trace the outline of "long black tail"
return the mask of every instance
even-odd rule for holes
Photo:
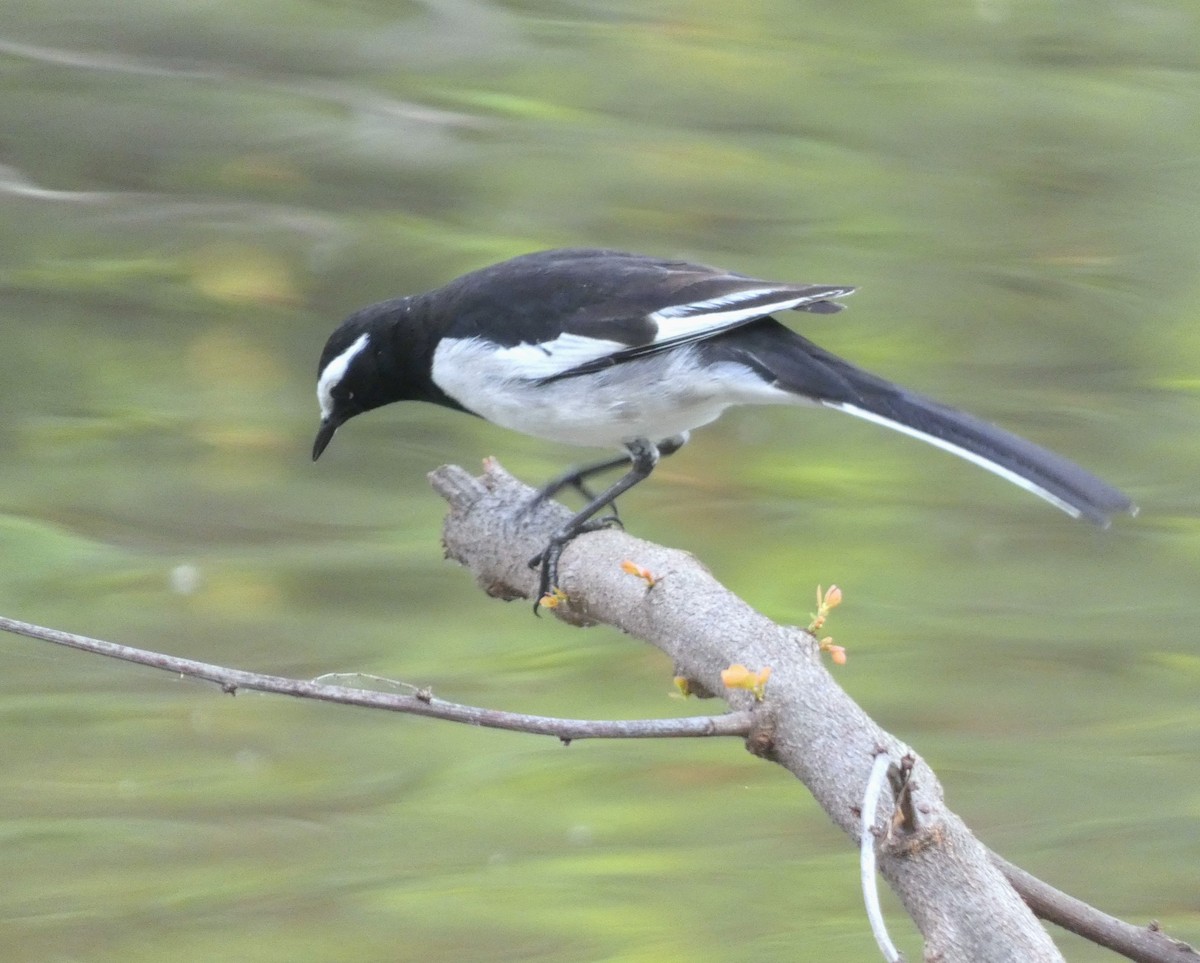
[[[1115,513],[1136,513],[1136,508],[1126,495],[1065,458],[973,416],[944,405],[864,371],[835,356],[777,322],[768,319],[705,342],[702,348],[716,359],[745,363],[774,385],[822,405],[889,427],[944,449],[1006,479],[1040,497],[1069,514],[1106,527]]]

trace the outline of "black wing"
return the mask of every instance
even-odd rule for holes
[[[801,310],[827,314],[842,308],[831,300],[852,293],[852,287],[771,282],[700,265],[614,251],[590,249],[560,249],[521,256],[460,277],[437,292],[440,307],[454,320],[446,336],[456,338],[485,337],[505,348],[537,347],[539,354],[536,376],[546,381],[582,374],[686,343],[702,340],[781,310]]]

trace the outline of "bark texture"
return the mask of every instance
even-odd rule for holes
[[[698,690],[720,694],[733,708],[753,710],[757,721],[746,748],[789,769],[806,786],[833,822],[858,843],[860,805],[874,757],[883,750],[896,763],[910,756],[909,799],[897,815],[895,791],[885,791],[876,828],[879,868],[925,938],[925,960],[953,963],[1033,963],[1063,960],[1052,940],[960,818],[945,806],[940,781],[914,750],[878,726],[836,683],[823,666],[816,639],[802,629],[777,625],[720,585],[696,558],[610,529],[580,536],[563,553],[558,576],[568,601],[552,611],[561,619],[578,625],[606,623],[662,649]],[[570,513],[553,501],[530,508],[533,491],[489,460],[479,478],[454,465],[432,472],[430,481],[451,507],[443,529],[446,554],[468,568],[486,593],[502,599],[530,598],[538,579],[527,563]],[[762,702],[746,691],[724,690],[719,673],[733,663],[773,670]],[[646,568],[656,579],[653,587],[621,568],[626,559]]]

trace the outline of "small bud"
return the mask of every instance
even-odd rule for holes
[[[838,665],[845,665],[848,657],[844,647],[834,643],[832,637],[827,637],[819,641],[819,647],[821,651],[829,653],[832,662]]]
[[[721,680],[723,685],[727,688],[740,688],[744,687],[745,680],[749,675],[749,670],[743,664],[733,664],[721,672]]]
[[[843,597],[842,589],[835,585],[831,585],[827,591],[823,591],[819,584],[817,590],[817,611],[814,615],[810,613],[811,621],[807,628],[810,633],[814,633],[820,630],[824,625],[831,609],[841,604]]]
[[[756,673],[741,664],[733,664],[721,672],[722,685],[730,689],[742,689],[753,692],[756,698],[761,701],[765,692],[765,687],[772,671],[770,667],[765,667]]]
[[[765,688],[773,669],[768,666],[761,669],[757,675],[756,680],[756,684],[753,691],[757,699],[761,701],[765,694]]]
[[[646,584],[648,589],[653,588],[657,580],[653,574],[646,568],[630,560],[626,560],[621,563],[621,568],[627,573],[643,580]]]

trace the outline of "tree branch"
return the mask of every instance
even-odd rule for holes
[[[945,962],[1062,960],[1028,910],[1133,960],[1155,963],[1200,961],[1200,954],[1156,928],[1131,926],[1057,890],[986,849],[945,805],[935,774],[909,748],[879,728],[844,694],[821,665],[818,642],[806,631],[775,625],[722,588],[693,557],[609,530],[581,537],[566,548],[559,571],[568,599],[554,613],[573,625],[605,622],[653,643],[672,657],[693,693],[723,692],[735,711],[719,716],[627,721],[555,719],[454,704],[410,685],[406,695],[247,672],[143,650],[0,617],[1,630],[213,682],[231,695],[241,688],[432,717],[466,724],[554,736],[562,740],[740,735],[751,752],[782,764],[803,781],[837,826],[860,841],[867,776],[878,757],[903,760],[888,770],[890,797],[871,789],[889,829],[870,841],[882,872],[926,938],[925,957]],[[431,481],[452,507],[443,533],[447,554],[468,566],[489,595],[507,599],[528,597],[537,583],[526,562],[570,513],[553,502],[530,508],[533,492],[490,461],[481,479],[451,465],[431,474]],[[723,689],[720,672],[734,662],[772,671],[764,702],[747,691]]]
[[[750,751],[785,766],[806,785],[834,823],[858,842],[860,807],[874,759],[881,754],[911,762],[898,812],[894,785],[879,800],[891,832],[875,843],[880,869],[925,938],[925,959],[966,963],[1059,961],[1063,959],[1030,910],[1140,961],[1200,961],[1196,952],[1156,931],[1124,925],[1122,940],[1099,938],[1090,928],[1092,920],[1112,919],[1077,902],[1095,915],[1061,913],[1055,890],[994,856],[945,805],[941,786],[930,767],[906,745],[879,727],[844,693],[821,664],[817,640],[806,631],[776,625],[720,585],[693,557],[610,529],[581,536],[565,548],[558,575],[567,600],[552,611],[563,621],[578,625],[604,622],[660,648],[697,692],[721,693],[733,707],[754,712],[755,725],[746,744]],[[479,478],[454,465],[432,472],[430,482],[451,506],[442,534],[447,555],[467,567],[487,594],[506,600],[532,597],[538,579],[527,563],[570,514],[554,502],[533,504],[534,493],[490,460]],[[750,693],[723,689],[719,673],[733,663],[772,670],[764,701],[758,704]],[[634,577],[621,565],[630,561],[653,578]]]
[[[1200,954],[1188,944],[1169,937],[1155,924],[1145,927],[1138,927],[1111,916],[1057,889],[992,852],[991,859],[1035,913],[1041,918],[1139,963],[1163,963],[1168,960],[1177,963],[1194,963],[1200,959]]]
[[[564,742],[589,738],[668,738],[748,735],[752,723],[749,712],[732,712],[724,715],[650,720],[579,720],[529,715],[458,704],[435,698],[426,690],[409,685],[411,695],[348,687],[251,672],[214,665],[78,635],[0,616],[0,630],[212,682],[232,696],[240,688],[341,704],[425,716],[463,724],[557,737]]]

